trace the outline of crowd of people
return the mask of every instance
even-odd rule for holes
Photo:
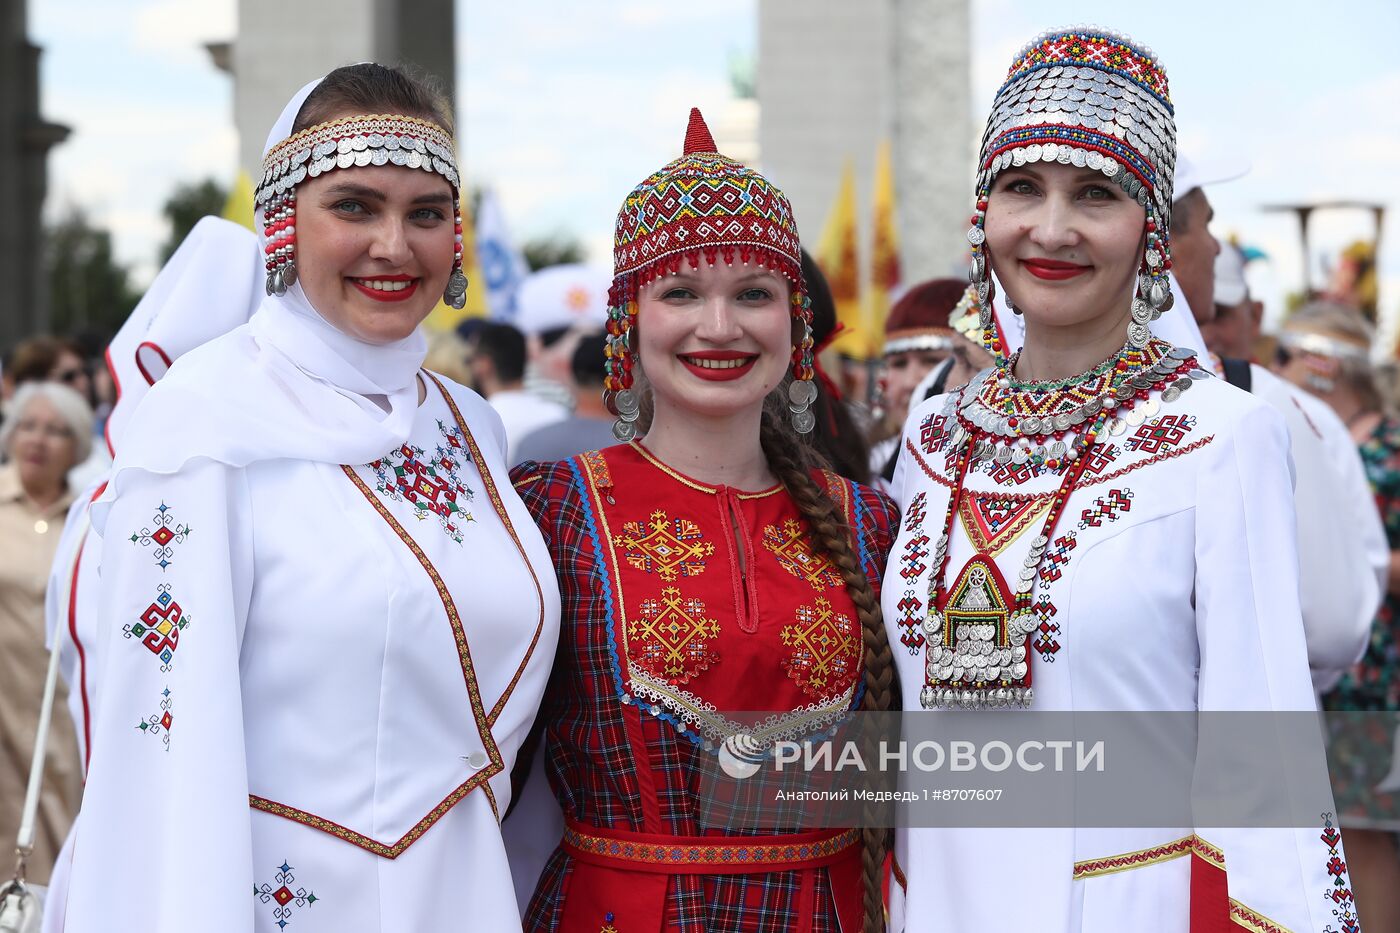
[[[722,153],[694,110],[679,155],[628,193],[617,219],[613,274],[574,264],[538,270],[522,286],[514,321],[468,320],[454,333],[425,335],[419,326],[440,299],[461,307],[465,287],[451,112],[423,81],[374,63],[342,67],[295,93],[267,137],[256,233],[210,218],[193,229],[99,362],[69,341],[35,337],[5,355],[0,453],[0,838],[16,833],[51,645],[66,684],[49,738],[30,880],[50,883],[45,931],[519,930],[578,933],[822,930],[1172,931],[1400,929],[1400,824],[1372,806],[1392,770],[1390,734],[1355,745],[1315,824],[1284,827],[881,827],[723,831],[706,826],[699,776],[713,760],[822,736],[855,713],[1400,710],[1400,424],[1395,393],[1365,314],[1335,301],[1308,301],[1268,335],[1238,248],[1211,235],[1210,188],[1224,180],[1179,154],[1165,71],[1144,47],[1109,31],[1076,29],[1042,34],[1018,53],[989,115],[971,200],[970,275],[909,284],[887,318],[883,357],[874,368],[831,352],[837,310],[780,189]]]

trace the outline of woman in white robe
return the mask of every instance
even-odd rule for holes
[[[892,493],[905,513],[882,592],[907,710],[1164,711],[1309,711],[1314,707],[1298,598],[1296,545],[1286,430],[1276,411],[1198,368],[1193,351],[1154,338],[1147,325],[1167,307],[1174,119],[1162,68],[1149,51],[1105,30],[1081,29],[1044,34],[1022,49],[996,99],[983,142],[971,242],[987,343],[998,362],[965,388],[923,403],[906,422]],[[1079,931],[1354,931],[1358,929],[1340,840],[1324,781],[1315,824],[1296,829],[1179,827],[905,828],[897,833],[892,930]],[[1026,329],[1023,349],[1007,356],[990,310],[992,270]]]
[[[102,544],[98,668],[88,781],[72,854],[66,930],[253,931],[519,929],[519,917],[498,825],[511,801],[510,768],[536,714],[557,638],[558,589],[534,525],[506,479],[503,428],[483,399],[420,368],[426,345],[416,328],[440,298],[462,296],[457,179],[443,108],[422,87],[388,68],[367,64],[339,69],[294,97],[270,136],[258,201],[266,255],[267,297],[250,322],[182,356],[150,390],[127,427],[108,486],[90,513]]]

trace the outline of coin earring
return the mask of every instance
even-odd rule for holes
[[[604,404],[616,418],[612,430],[615,437],[621,442],[631,441],[637,434],[636,424],[640,413],[640,400],[634,387],[633,367],[634,361],[631,350],[631,337],[637,309],[635,299],[629,295],[628,282],[618,282],[613,284],[610,294],[605,352]]]
[[[1004,347],[996,327],[992,307],[994,292],[989,266],[984,226],[991,181],[990,177],[986,177],[979,186],[974,212],[970,219],[971,225],[966,234],[971,247],[968,281],[974,291],[973,306],[977,311],[979,324],[982,329],[982,342],[988,353],[992,355],[999,369],[1008,362],[1003,352]]]
[[[281,297],[297,280],[297,271],[295,263],[296,232],[295,227],[295,189],[290,189],[279,199],[275,200],[264,209],[264,231],[267,276],[265,286],[267,295]]]
[[[800,434],[808,434],[815,428],[816,416],[810,409],[817,396],[817,388],[814,381],[815,373],[810,299],[800,290],[794,290],[791,301],[793,318],[802,324],[802,335],[792,354],[793,379],[788,388],[789,407],[793,429]]]
[[[463,234],[462,219],[459,213],[455,218],[455,254],[453,270],[445,287],[443,299],[446,304],[457,310],[463,309],[465,305],[468,280],[462,269],[463,261]]]
[[[1172,307],[1174,302],[1168,277],[1172,265],[1168,240],[1165,230],[1159,230],[1156,212],[1149,207],[1146,222],[1146,246],[1138,280],[1138,288],[1130,309],[1131,321],[1128,326],[1128,343],[1137,350],[1145,347],[1153,337],[1149,325]]]

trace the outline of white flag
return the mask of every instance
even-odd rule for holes
[[[476,216],[476,246],[487,294],[490,319],[512,322],[516,314],[516,297],[519,286],[530,272],[524,258],[511,241],[499,203],[494,191],[488,189],[482,192]]]

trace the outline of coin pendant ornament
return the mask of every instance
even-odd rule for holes
[[[805,434],[809,433],[814,429],[816,421],[816,416],[809,408],[792,414],[792,422],[794,429],[800,434]]]
[[[638,414],[640,409],[640,401],[635,391],[631,389],[623,389],[616,394],[614,401],[618,414],[624,416],[634,416]]]
[[[613,423],[612,431],[615,437],[621,442],[628,442],[634,439],[637,435],[636,422],[619,419]]]
[[[1135,320],[1128,325],[1127,333],[1129,345],[1140,349],[1146,347],[1151,340],[1152,335],[1149,327]]]
[[[788,392],[789,400],[791,404],[800,408],[806,407],[816,400],[817,388],[811,380],[795,380],[789,385]]]
[[[461,270],[457,269],[450,275],[444,291],[444,302],[458,311],[465,307],[465,299],[468,286],[468,279]]]

